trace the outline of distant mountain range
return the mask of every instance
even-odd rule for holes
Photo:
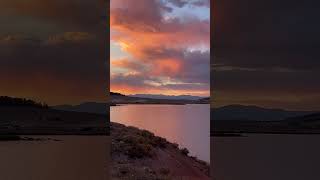
[[[271,109],[254,106],[232,105],[211,109],[211,120],[213,120],[211,123],[211,135],[216,136],[224,136],[230,134],[232,135],[242,133],[264,133],[287,134],[320,134],[320,113],[313,111],[290,111],[279,109]]]
[[[198,100],[206,97],[193,96],[189,95],[177,95],[179,96],[171,95],[154,94],[135,94],[133,95],[128,95],[131,97],[147,98],[154,99],[162,99],[179,100]]]
[[[274,121],[283,120],[291,117],[302,116],[304,115],[316,113],[317,112],[311,111],[289,111],[281,109],[274,109],[264,108],[256,106],[233,105],[232,105],[216,108],[211,109],[211,120],[236,120],[263,121]]]
[[[208,98],[204,98],[198,97],[195,100],[196,96],[185,96],[183,95],[178,97],[178,96],[173,97],[169,96],[167,96],[172,98],[170,99],[165,99],[166,96],[162,96],[162,99],[150,98],[154,95],[150,95],[150,97],[149,98],[145,97],[140,97],[128,96],[118,93],[110,92],[110,101],[109,103],[87,102],[77,105],[60,105],[51,107],[54,109],[69,111],[82,112],[86,112],[100,114],[104,114],[108,113],[108,108],[107,110],[108,105],[115,106],[113,105],[126,104],[174,104],[178,105],[189,104],[208,104],[210,99]],[[189,97],[189,99],[184,99],[181,97]]]
[[[110,100],[111,105],[118,104],[181,104],[179,105],[188,104],[209,104],[209,98],[206,98],[194,96],[185,95],[175,96],[160,95],[144,94],[129,95],[125,95],[118,93],[110,92],[111,97]]]

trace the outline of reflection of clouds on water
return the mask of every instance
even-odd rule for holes
[[[209,142],[210,126],[210,110],[208,104],[203,105],[128,105],[112,107],[110,112],[111,121],[148,130],[159,136],[166,138],[171,142],[176,142],[182,147],[188,148],[193,156],[197,156],[198,158],[210,162],[210,151],[209,153],[210,146]]]
[[[106,179],[107,173],[106,169],[108,165],[108,149],[107,145],[109,140],[107,136],[27,136],[28,138],[37,139],[45,139],[47,140],[19,141],[14,141],[0,142],[0,166],[1,172],[0,179],[13,180],[19,180],[24,179],[28,180],[32,179],[39,180],[45,179],[46,180],[73,180]],[[54,141],[56,140],[63,140],[61,141]]]
[[[312,180],[318,180],[320,176],[319,170],[320,162],[320,156],[318,155],[320,150],[320,144],[318,143],[320,136],[318,135],[265,135],[248,135],[248,137],[217,137],[211,138],[211,147],[212,159],[214,162],[214,175],[217,179],[232,180],[236,179],[239,180],[257,179],[262,180],[286,180],[284,179],[297,180],[305,179]]]

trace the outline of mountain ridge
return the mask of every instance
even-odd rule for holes
[[[317,113],[317,111],[294,111],[276,108],[265,108],[257,106],[251,105],[230,104],[232,105],[228,105],[211,109],[211,120],[241,120],[262,121],[276,121],[286,119],[292,117],[305,115],[315,113]]]
[[[196,96],[188,95],[172,95],[156,94],[131,94],[133,95],[129,95],[127,96],[134,97],[146,98],[157,99],[166,99],[181,100],[181,99],[184,100],[199,100],[207,97]]]
[[[110,92],[110,98],[109,102],[102,103],[100,102],[87,102],[81,103],[77,105],[66,105],[68,104],[52,106],[53,110],[54,109],[79,112],[87,112],[99,114],[106,114],[107,112],[108,105],[113,106],[124,104],[162,104],[175,105],[196,104],[209,104],[210,98],[203,98],[195,100],[183,99],[157,99],[149,98],[133,97],[125,95],[120,93]]]

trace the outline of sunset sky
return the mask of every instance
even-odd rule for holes
[[[105,27],[107,7],[102,1],[70,0],[66,1],[60,0],[30,0],[26,1],[16,0],[0,0],[0,7],[0,96],[12,96],[29,98],[53,105],[58,104],[75,104],[87,101],[105,101],[108,85],[107,56],[107,31]]]
[[[270,0],[227,0],[215,1],[213,12],[214,14],[214,48],[213,52],[214,56],[211,67],[212,73],[211,72],[213,103],[216,107],[231,104],[239,104],[256,105],[265,107],[298,110],[320,110],[320,55],[319,51],[320,43],[320,25],[319,21],[320,15],[319,11],[320,7],[320,1],[281,0],[283,1]]]
[[[209,96],[210,92],[210,9],[209,0],[134,0],[111,0],[110,25],[111,25],[110,40],[111,71],[110,84],[111,91],[127,94],[155,94],[178,95],[184,94],[200,96]]]

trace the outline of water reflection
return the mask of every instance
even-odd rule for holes
[[[320,158],[319,154],[320,150],[320,135],[260,135],[249,135],[246,137],[217,137],[211,138],[212,151],[213,177],[217,180],[257,180],[299,180],[303,179],[310,180],[318,180],[320,176],[319,168],[320,164]]]
[[[209,135],[210,129],[210,115],[209,105],[203,105],[127,105],[111,107],[111,121],[137,127],[151,131],[157,135],[165,138],[172,142],[176,142],[180,145],[189,149],[191,154],[198,157],[200,159],[210,162],[210,139]]]
[[[0,142],[0,166],[1,172],[0,179],[7,180],[86,180],[90,179],[99,180],[104,180],[109,179],[109,153],[109,137],[105,136],[32,136],[38,138],[49,138],[58,139],[62,141],[55,141],[51,140],[45,141],[20,141]]]

